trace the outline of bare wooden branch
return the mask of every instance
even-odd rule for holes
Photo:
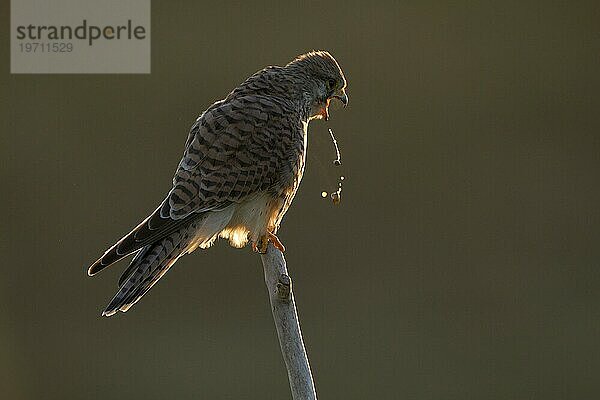
[[[317,400],[316,393],[308,360],[303,341],[299,322],[295,305],[291,279],[288,274],[285,260],[281,252],[270,243],[269,244],[266,254],[261,255],[262,262],[274,320],[276,327],[283,357],[287,369],[293,400]]]

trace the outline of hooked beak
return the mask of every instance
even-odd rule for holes
[[[345,89],[341,89],[337,91],[330,97],[340,100],[344,107],[346,107],[348,103],[349,100],[347,95],[345,91]]]
[[[330,96],[326,99],[324,104],[321,105],[317,114],[321,116],[324,120],[329,121],[329,110],[328,110],[330,103],[333,98],[339,99],[345,108],[348,103],[348,97],[344,89],[340,89],[336,91]]]

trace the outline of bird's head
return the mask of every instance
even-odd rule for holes
[[[338,99],[345,107],[348,103],[348,97],[346,93],[346,79],[339,65],[332,55],[325,51],[312,51],[296,58],[286,66],[286,69],[294,72],[296,84],[300,85],[301,95],[309,114],[309,119],[329,119],[329,114],[328,107],[332,99]]]

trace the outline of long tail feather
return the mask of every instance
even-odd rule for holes
[[[120,279],[120,289],[107,306],[102,315],[107,316],[113,315],[118,311],[126,311],[140,299],[169,269],[177,260],[180,257],[186,253],[189,246],[193,239],[193,234],[198,227],[193,222],[190,226],[182,228],[159,241],[140,250]]]
[[[127,254],[137,251],[137,253],[119,280],[119,289],[104,311],[103,316],[110,316],[119,311],[126,311],[151,289],[150,288],[158,281],[181,256],[191,252],[198,247],[208,247],[226,226],[232,217],[235,207],[230,207],[218,212],[212,212],[201,215],[197,215],[189,221],[185,219],[178,221],[179,226],[174,230],[172,226],[168,227],[168,233],[152,242],[140,246],[136,244],[136,248]],[[102,264],[101,268],[92,270],[93,274],[106,266]],[[122,240],[112,248],[118,247]],[[129,235],[135,235],[135,230]]]
[[[174,220],[160,215],[160,206],[157,210],[111,247],[96,261],[88,268],[88,275],[92,276],[96,274],[107,267],[133,253],[175,232],[183,226],[187,226],[191,222],[200,216],[197,214],[193,214],[179,220]]]

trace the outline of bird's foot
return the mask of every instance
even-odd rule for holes
[[[285,252],[285,247],[274,233],[268,232],[268,233],[258,238],[257,242],[252,242],[252,247],[253,251],[262,254],[266,254],[269,241],[273,243],[274,247],[278,249],[282,252]]]
[[[253,251],[261,254],[265,254],[267,251],[268,244],[269,238],[267,234],[264,235],[259,237],[257,241],[253,242],[252,243],[252,247]]]
[[[270,232],[268,234],[269,238],[273,244],[275,248],[279,249],[282,253],[285,252],[285,246],[284,246],[276,235]]]

